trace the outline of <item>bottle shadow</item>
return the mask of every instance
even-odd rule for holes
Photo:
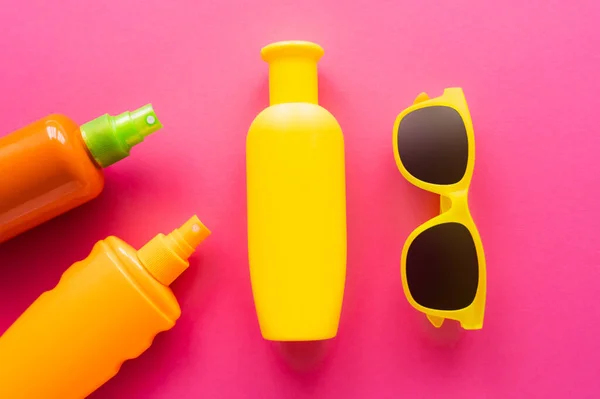
[[[331,345],[331,340],[323,340],[321,341],[284,342],[273,342],[274,349],[282,360],[290,370],[302,373],[310,373],[318,370],[325,360],[328,349]]]
[[[58,282],[63,272],[76,261],[83,259],[88,255],[96,241],[105,237],[96,237],[86,229],[87,224],[96,226],[99,224],[108,230],[112,227],[111,221],[103,222],[106,217],[102,210],[102,206],[106,201],[106,197],[101,195],[98,199],[94,200],[0,244],[0,336],[21,313],[42,293],[53,288]],[[86,225],[82,226],[82,220],[86,220]]]

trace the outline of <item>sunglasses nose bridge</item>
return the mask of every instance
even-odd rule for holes
[[[440,214],[449,211],[452,206],[452,202],[451,198],[445,195],[441,195],[440,198]]]
[[[470,213],[468,205],[468,195],[467,191],[461,191],[452,193],[446,196],[442,195],[440,204],[442,210],[451,210],[456,216],[461,218],[470,216]]]

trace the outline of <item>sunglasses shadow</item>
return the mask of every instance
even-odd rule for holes
[[[433,326],[424,314],[419,314],[420,321],[419,322],[419,329],[424,339],[438,347],[453,347],[457,346],[464,336],[464,330],[458,321],[445,319],[440,328]]]

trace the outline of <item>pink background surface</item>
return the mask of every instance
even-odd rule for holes
[[[92,398],[421,398],[444,397],[478,398],[557,397],[597,398],[600,394],[600,257],[598,199],[600,192],[599,132],[600,2],[593,0],[572,2],[511,0],[497,3],[478,1],[316,1],[111,1],[74,3],[59,7],[46,1],[4,3],[0,15],[0,110],[2,135],[52,112],[62,112],[82,123],[105,112],[116,113],[152,102],[165,128],[134,149],[132,157],[108,169],[106,191],[96,200],[0,246],[0,331],[4,331],[42,291],[52,288],[68,265],[86,256],[96,241],[114,233],[138,247],[158,232],[169,231],[195,212],[214,232],[192,261],[193,266],[174,286],[184,314],[173,331],[160,335],[143,357],[125,364],[118,376],[96,392]],[[267,67],[258,54],[262,45],[285,39],[314,40],[327,50],[320,66],[320,102],[338,118],[346,137],[349,252],[346,293],[338,338],[323,346],[282,346],[262,340],[255,315],[247,265],[245,183],[245,134],[254,116],[268,104]],[[472,212],[480,230],[488,260],[488,302],[484,330],[466,333],[450,327],[436,332],[408,304],[401,291],[399,260],[402,243],[412,229],[437,213],[437,198],[406,183],[396,168],[391,151],[391,130],[395,117],[422,90],[437,96],[447,86],[463,86],[470,105],[477,137],[477,159],[471,197]]]

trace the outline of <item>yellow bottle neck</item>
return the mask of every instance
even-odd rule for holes
[[[270,105],[285,103],[300,102],[318,104],[318,92],[317,69],[316,62],[306,59],[286,57],[272,61],[269,66],[269,85]]]
[[[318,104],[318,84],[317,63],[323,53],[322,47],[308,42],[280,42],[264,47],[261,53],[264,60],[269,63],[269,83],[270,105],[298,102]]]

